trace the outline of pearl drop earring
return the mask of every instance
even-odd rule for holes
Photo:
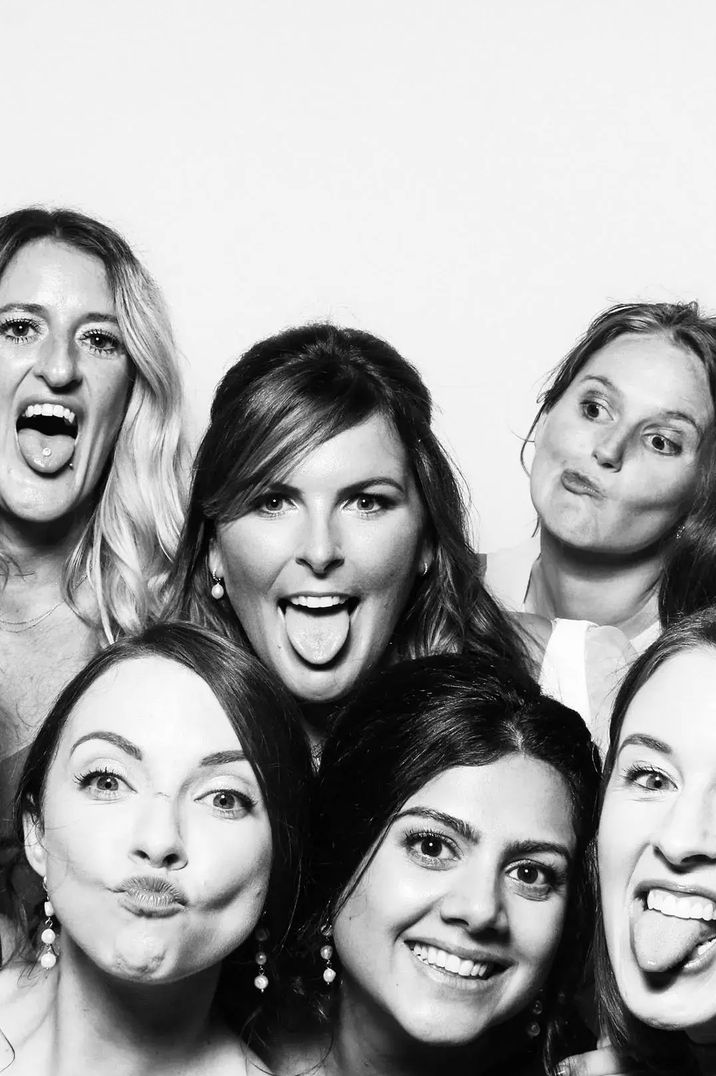
[[[211,588],[211,595],[214,600],[221,600],[225,594],[225,589],[222,580],[211,571],[211,577],[213,581],[213,585]]]
[[[47,879],[43,877],[43,884],[45,891],[46,899],[44,903],[45,922],[43,930],[41,934],[41,940],[45,948],[43,950],[40,957],[40,964],[44,969],[49,970],[57,964],[57,954],[53,947],[57,937],[54,920],[54,909],[47,890]]]

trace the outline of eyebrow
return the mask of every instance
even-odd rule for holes
[[[226,764],[234,762],[241,762],[246,761],[246,755],[241,749],[215,752],[202,758],[198,765],[202,767],[207,767]]]
[[[136,759],[141,760],[143,756],[141,750],[134,744],[121,735],[108,731],[99,730],[85,734],[80,737],[74,744],[71,750],[73,752],[84,742],[94,739],[98,739],[108,742],[117,747],[127,754]]]
[[[47,316],[47,309],[40,304],[21,302],[12,302],[0,307],[0,315],[15,310],[25,311],[43,316]],[[119,327],[118,319],[112,314],[92,311],[82,315],[79,321],[100,321],[109,322]]]
[[[660,740],[647,734],[633,733],[625,738],[619,746],[619,753],[628,746],[642,746],[669,756],[673,754],[672,750],[667,744]]]
[[[658,416],[673,421],[681,421],[692,426],[700,436],[704,433],[702,427],[692,415],[682,411],[671,409],[658,411]],[[608,389],[621,398],[623,398],[623,393],[610,379],[603,375],[587,374],[580,380],[583,382],[590,381],[595,381],[603,385]]]
[[[359,493],[367,487],[375,485],[388,485],[400,493],[405,495],[405,488],[403,484],[393,477],[381,475],[375,475],[356,481],[338,490],[338,496],[345,497]],[[281,481],[277,481],[270,484],[268,488],[272,491],[288,496],[295,496],[301,493],[300,488]]]
[[[428,819],[443,824],[471,843],[475,844],[479,843],[480,835],[469,823],[448,813],[424,807],[413,807],[401,812],[397,817],[415,816]],[[569,865],[572,861],[572,853],[566,845],[556,841],[545,841],[530,839],[512,841],[508,847],[507,852],[509,856],[543,853],[552,853],[562,856]]]

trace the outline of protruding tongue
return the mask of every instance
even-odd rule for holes
[[[38,473],[53,474],[64,468],[73,456],[75,448],[75,441],[73,437],[64,434],[46,435],[33,428],[25,427],[18,432],[18,440],[23,457],[28,466]]]
[[[684,919],[666,915],[658,911],[647,909],[640,917],[634,927],[634,945],[637,961],[642,970],[651,973],[665,972],[683,963],[695,947],[713,933],[714,924],[702,920]]]
[[[292,646],[306,662],[317,665],[327,664],[334,659],[345,643],[350,629],[350,620],[347,608],[343,606],[329,613],[316,614],[301,610],[288,603],[285,612],[285,621],[287,633]]]

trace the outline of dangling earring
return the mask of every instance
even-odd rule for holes
[[[337,974],[331,963],[331,959],[333,955],[333,949],[332,945],[328,944],[328,940],[332,938],[332,928],[330,924],[325,924],[321,929],[321,933],[326,939],[326,943],[320,948],[320,957],[324,960],[326,965],[323,971],[322,977],[326,984],[330,986],[334,981]]]
[[[538,1019],[543,1011],[543,1002],[539,996],[531,1006],[529,1012],[529,1018],[525,1030],[528,1037],[533,1039],[538,1037],[541,1032],[541,1026]]]
[[[420,573],[421,577],[425,577],[427,575],[429,568],[429,563],[426,561],[421,563]]]
[[[263,994],[269,984],[269,980],[266,974],[266,965],[268,961],[267,953],[263,949],[263,945],[269,937],[269,931],[265,926],[259,925],[255,931],[255,937],[259,947],[255,955],[255,960],[257,967],[257,974],[254,980],[254,986]]]
[[[211,595],[214,600],[220,600],[224,597],[225,591],[222,580],[218,577],[217,577],[212,570],[211,577],[213,581],[213,585],[211,588]]]
[[[45,876],[43,883],[46,899],[44,903],[45,923],[44,928],[41,934],[41,941],[45,947],[40,957],[40,963],[43,968],[48,970],[55,966],[57,962],[57,955],[53,947],[57,937],[54,927],[54,909],[49,897],[47,889],[47,880]]]

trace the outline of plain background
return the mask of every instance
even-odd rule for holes
[[[533,514],[518,457],[541,381],[598,311],[617,301],[697,298],[709,312],[716,307],[716,7],[711,0],[302,0],[122,0],[0,0],[0,89],[3,105],[0,212],[30,203],[69,205],[106,220],[125,235],[166,292],[183,355],[195,433],[201,432],[214,386],[225,368],[258,338],[307,319],[326,318],[383,335],[418,366],[436,398],[439,425],[473,492],[481,549],[517,543],[529,530]]]

